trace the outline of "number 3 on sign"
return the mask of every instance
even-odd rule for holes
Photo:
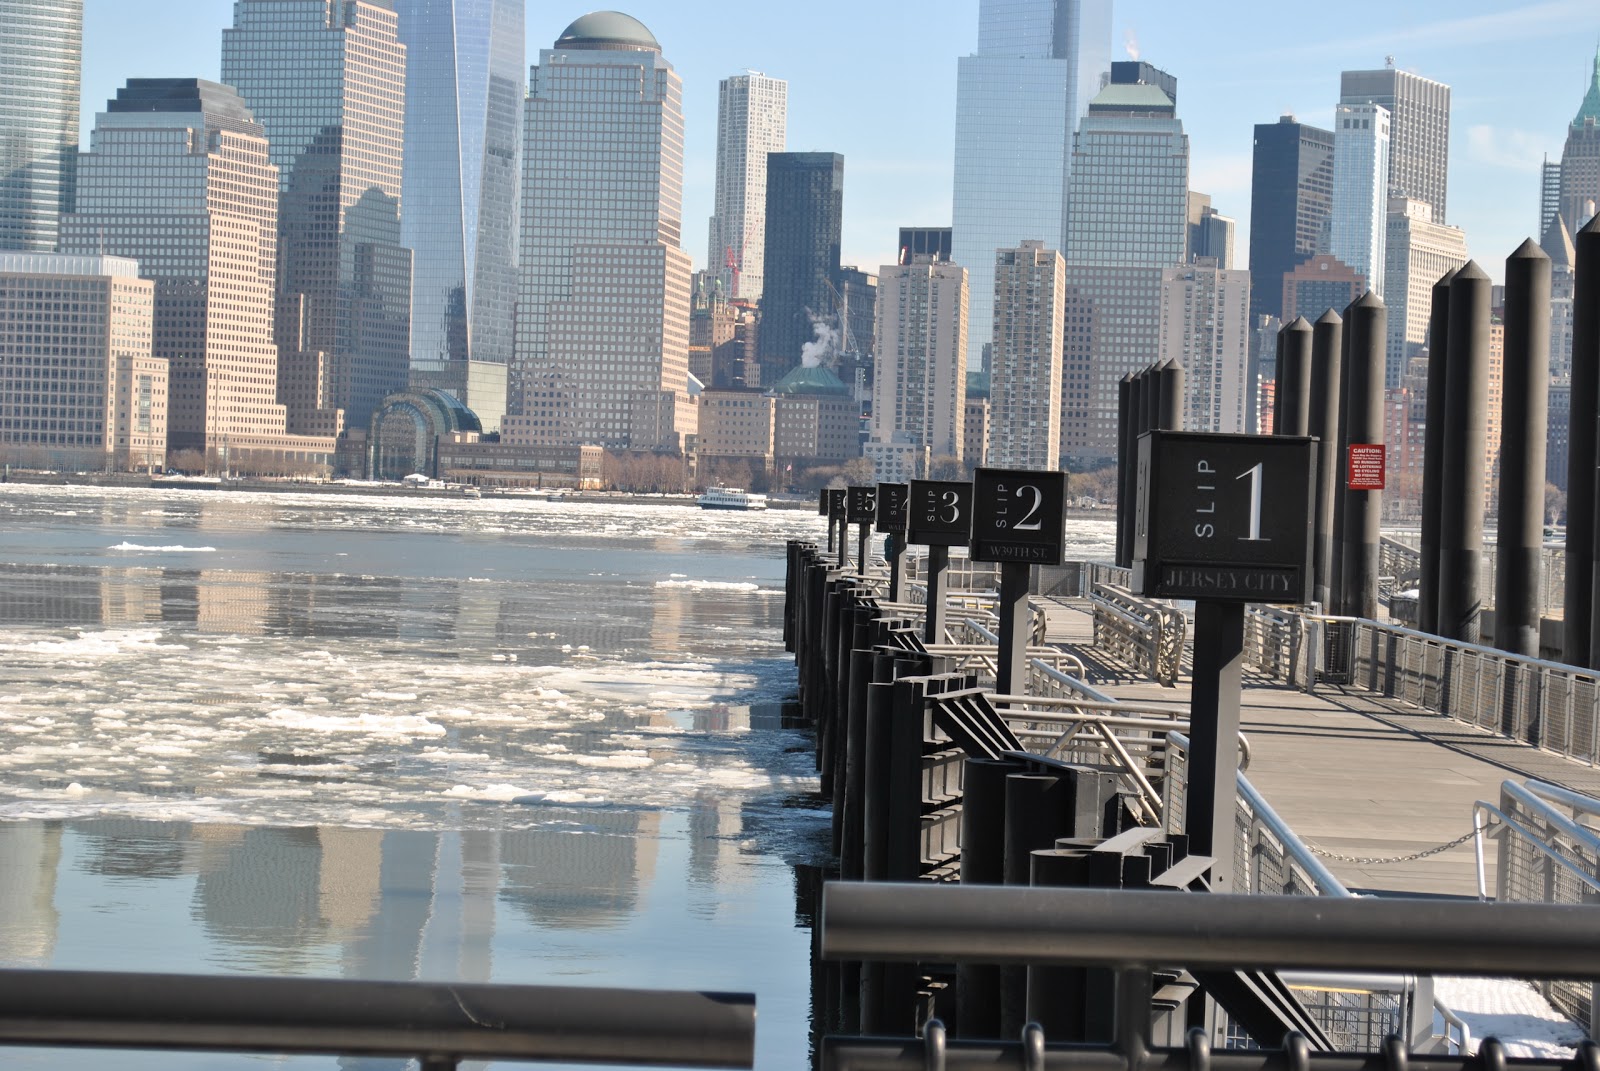
[[[1240,541],[1267,541],[1260,536],[1262,494],[1262,475],[1263,463],[1258,463],[1237,476],[1235,480],[1250,479],[1250,505],[1248,535],[1240,537]]]

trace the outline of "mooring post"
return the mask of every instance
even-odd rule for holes
[[[1160,366],[1156,374],[1159,382],[1158,427],[1164,430],[1182,430],[1185,405],[1185,375],[1183,367],[1174,361],[1169,361]]]
[[[1572,388],[1571,455],[1569,462],[1567,511],[1568,593],[1580,582],[1583,589],[1578,601],[1573,602],[1570,593],[1564,609],[1569,628],[1573,628],[1572,618],[1588,608],[1589,613],[1582,616],[1589,634],[1567,645],[1564,660],[1581,666],[1592,648],[1594,583],[1600,572],[1594,564],[1600,555],[1600,524],[1596,524],[1596,510],[1600,505],[1595,484],[1600,465],[1600,440],[1597,436],[1595,412],[1600,411],[1600,214],[1583,226],[1576,239]],[[1581,554],[1585,546],[1590,549],[1580,577],[1573,572],[1574,553]],[[1586,453],[1579,455],[1579,428],[1583,431]],[[1580,368],[1586,381],[1580,396]],[[1582,488],[1582,500],[1574,492]]]
[[[962,886],[1003,884],[1004,878],[1005,818],[1008,777],[1025,769],[1020,761],[968,756],[964,766],[960,877]],[[958,963],[956,977],[958,1010],[956,1036],[969,1039],[1000,1037],[1001,1020],[1000,971],[998,964]]]
[[[1340,335],[1340,373],[1341,381],[1336,435],[1323,447],[1333,453],[1335,489],[1332,506],[1332,539],[1329,580],[1332,603],[1327,612],[1335,614],[1346,613],[1344,584],[1347,496],[1345,488],[1347,463],[1349,409],[1351,402],[1350,380],[1352,361],[1350,321],[1355,306],[1352,301],[1343,311],[1342,320],[1345,326]]]
[[[1548,416],[1548,370],[1552,265],[1549,256],[1530,238],[1506,260],[1500,466],[1495,587],[1495,647],[1529,657],[1538,657],[1541,610],[1538,597],[1543,539],[1545,469]]]
[[[1282,379],[1278,386],[1278,412],[1284,419],[1274,421],[1274,434],[1300,436],[1308,434],[1312,382],[1313,328],[1304,317],[1298,316],[1280,331]]]
[[[1225,893],[1240,891],[1233,888],[1237,799],[1238,743],[1242,679],[1244,603],[1196,600],[1195,607],[1189,765],[1184,828],[1189,837],[1191,854],[1212,856],[1211,891]]]
[[[1131,515],[1132,492],[1130,488],[1129,474],[1131,470],[1128,460],[1132,455],[1130,444],[1134,442],[1130,409],[1133,391],[1132,373],[1123,376],[1118,383],[1118,422],[1117,426],[1118,460],[1118,489],[1116,515],[1115,560],[1117,565],[1126,567],[1131,559],[1131,544],[1129,519]]]
[[[1272,414],[1273,434],[1277,434],[1279,425],[1283,422],[1285,415],[1284,387],[1286,374],[1284,361],[1285,335],[1285,325],[1281,325],[1275,336],[1275,350],[1273,408]]]
[[[1343,320],[1334,310],[1328,309],[1313,326],[1312,355],[1312,391],[1308,434],[1319,439],[1317,483],[1315,494],[1314,577],[1314,599],[1326,612],[1332,609],[1334,596],[1331,591],[1334,499],[1338,489],[1339,462],[1337,446],[1338,422],[1342,392],[1342,350]]]
[[[1418,628],[1425,633],[1437,634],[1439,627],[1438,607],[1440,579],[1439,568],[1440,529],[1442,506],[1448,372],[1448,348],[1451,284],[1457,269],[1451,269],[1433,286],[1428,341],[1429,352],[1426,385],[1419,577]]]
[[[1487,408],[1491,282],[1486,273],[1472,260],[1457,271],[1451,283],[1448,367],[1446,389],[1446,414],[1439,564],[1440,589],[1438,627],[1441,636],[1470,643],[1481,643],[1481,567],[1486,490]]]
[[[1379,296],[1370,290],[1350,306],[1352,313],[1348,327],[1351,365],[1346,380],[1351,395],[1346,403],[1346,436],[1344,466],[1348,471],[1350,454],[1358,444],[1384,446],[1384,422],[1383,399],[1387,329],[1387,310]],[[1373,620],[1378,616],[1379,547],[1381,516],[1381,489],[1346,489],[1342,607],[1344,613]]]

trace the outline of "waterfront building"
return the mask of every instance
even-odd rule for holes
[[[1117,457],[1118,384],[1122,378],[1151,364],[1160,344],[1160,307],[1163,270],[1184,264],[1188,243],[1189,147],[1171,92],[1176,92],[1170,76],[1142,64],[1118,65],[1112,80],[1091,102],[1074,141],[1065,258],[1066,295],[1062,382],[1060,456],[1089,467]],[[992,402],[996,437],[1002,409],[997,390]],[[1116,82],[1132,73],[1144,81]]]
[[[698,408],[699,420],[696,452],[697,470],[703,481],[731,465],[742,463],[749,466],[752,476],[770,472],[774,459],[777,397],[756,388],[717,387],[704,390],[700,396]]]
[[[398,393],[384,398],[371,415],[364,442],[367,450],[364,469],[367,479],[397,481],[418,473],[437,478],[440,474],[440,449],[446,443],[467,443],[479,441],[482,429],[477,417],[456,396],[434,389]]]
[[[1293,115],[1284,115],[1275,123],[1255,125],[1250,216],[1249,267],[1253,279],[1251,315],[1282,317],[1282,278],[1315,253],[1332,208],[1334,133],[1296,121]]]
[[[383,398],[406,387],[409,364],[412,252],[402,246],[400,214],[406,61],[392,5],[375,0],[235,0],[233,27],[222,30],[222,80],[236,89],[264,131],[279,180],[277,297],[278,401],[286,407],[290,432],[336,436],[345,424],[364,427]]]
[[[763,291],[768,154],[786,150],[787,85],[785,81],[753,71],[720,80],[718,96],[717,140],[713,214],[710,220],[707,268],[718,280],[726,297],[760,301]]]
[[[1560,189],[1558,210],[1574,232],[1579,232],[1596,213],[1596,204],[1600,204],[1600,49],[1597,49],[1589,85],[1576,115],[1569,126],[1560,164]]]
[[[962,458],[965,441],[965,390],[967,370],[967,324],[968,292],[966,268],[930,254],[916,254],[907,263],[882,266],[879,276],[880,314],[878,318],[869,441],[878,444],[906,444],[926,449],[932,457]]]
[[[860,410],[851,390],[825,366],[800,364],[772,386],[772,392],[775,397],[774,434],[775,467],[799,471],[809,466],[837,464],[861,456]]]
[[[1380,105],[1388,115],[1390,149],[1386,169],[1386,188],[1380,195],[1380,202],[1387,203],[1388,197],[1403,197],[1429,204],[1434,223],[1446,223],[1451,97],[1450,86],[1395,68],[1392,56],[1382,70],[1342,71],[1340,105]]]
[[[1390,118],[1388,111],[1378,104],[1341,104],[1336,107],[1334,173],[1328,252],[1365,277],[1374,293],[1383,294],[1384,283],[1386,226],[1389,182]]]
[[[1061,254],[1031,239],[1012,250],[999,250],[995,256],[990,381],[991,423],[985,463],[998,468],[1050,470],[1059,469],[1061,434],[1062,360],[1065,310],[1065,281]]]
[[[1043,240],[1050,249],[1064,250],[1075,131],[1110,64],[1111,0],[979,0],[977,51],[958,60],[954,154],[952,260],[969,269],[969,368],[987,368],[983,353],[992,340],[993,269],[997,250],[1015,248],[1021,240]]]
[[[1388,311],[1385,387],[1398,390],[1411,360],[1426,344],[1431,311],[1433,287],[1445,273],[1463,265],[1468,258],[1466,238],[1462,230],[1433,222],[1431,207],[1424,202],[1397,196],[1389,201],[1383,299]]]
[[[502,433],[509,442],[554,445],[589,443],[622,450],[681,449],[696,420],[689,400],[688,363],[691,263],[681,244],[683,153],[682,84],[653,34],[637,20],[617,12],[596,12],[573,21],[532,68],[525,114],[519,300],[509,406]]]
[[[517,297],[517,244],[522,157],[523,103],[526,92],[524,9],[523,0],[393,0],[406,57],[404,155],[401,189],[401,244],[414,252],[410,325],[411,376],[415,387],[435,386],[459,397],[478,415],[487,433],[499,430],[507,402],[507,375],[513,352],[513,318]]]
[[[62,220],[62,252],[127,257],[137,260],[141,277],[154,281],[153,354],[169,361],[168,463],[176,467],[266,474],[326,472],[333,465],[334,437],[287,434],[285,407],[278,400],[278,351],[274,338],[276,296],[278,173],[270,159],[265,132],[232,86],[192,79],[131,79],[97,117],[89,151],[80,157],[76,211]]]
[[[0,227],[0,250],[51,252],[57,249],[60,217],[72,210],[79,139],[83,16],[83,0],[6,0],[0,7],[0,144]]]
[[[1301,316],[1313,323],[1331,309],[1342,317],[1347,307],[1368,289],[1366,277],[1335,257],[1325,254],[1318,254],[1300,264],[1283,279],[1281,292],[1285,323]],[[1269,349],[1263,348],[1260,352],[1267,353]]]
[[[842,155],[826,152],[783,153],[768,156],[763,290],[758,348],[764,379],[777,380],[802,363],[802,355],[818,345],[836,354],[838,343],[836,284],[840,269],[844,163]]]
[[[1188,265],[1163,269],[1160,305],[1160,339],[1158,362],[1173,361],[1185,369],[1185,395],[1181,428],[1187,431],[1245,433],[1252,396],[1249,378],[1249,306],[1251,279],[1249,271],[1225,269],[1215,257],[1199,257]]]
[[[73,471],[162,471],[165,467],[168,392],[166,359],[152,355],[154,284],[139,277],[139,264],[123,257],[0,252],[0,452],[5,462],[33,468]]]

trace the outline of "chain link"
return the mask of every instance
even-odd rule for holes
[[[1313,853],[1318,856],[1348,863],[1364,865],[1378,865],[1414,861],[1444,852],[1467,841],[1476,835],[1478,830],[1474,829],[1451,841],[1417,852],[1405,855],[1385,857],[1360,857],[1346,855],[1321,848],[1308,841],[1304,841]]]

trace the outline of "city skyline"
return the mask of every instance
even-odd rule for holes
[[[1203,10],[1175,9],[1156,0],[1122,0],[1114,5],[1112,60],[1134,53],[1177,76],[1184,88],[1183,111],[1194,147],[1193,189],[1212,195],[1216,210],[1239,221],[1238,248],[1247,249],[1252,127],[1290,112],[1305,122],[1331,130],[1342,70],[1376,69],[1392,54],[1398,67],[1453,87],[1449,222],[1466,230],[1471,255],[1496,277],[1508,252],[1539,229],[1539,174],[1543,153],[1559,156],[1568,124],[1589,83],[1600,19],[1586,1],[1550,0],[1506,12],[1493,3],[1388,5],[1356,0],[1339,24],[1362,29],[1332,34],[1305,16],[1251,4],[1221,26]],[[684,79],[686,129],[684,221],[698,233],[713,212],[717,83],[748,68],[790,82],[790,150],[841,152],[851,176],[845,195],[843,261],[870,270],[892,261],[897,228],[950,223],[957,60],[977,49],[977,0],[909,9],[899,5],[847,6],[828,0],[798,10],[754,12],[745,42],[705,32],[705,12],[658,0],[641,0],[621,7],[652,29]],[[217,77],[220,30],[232,21],[232,0],[190,0],[183,23],[173,26],[169,6],[149,0],[86,0],[83,110],[88,120],[129,76]],[[526,32],[530,59],[588,7],[528,6]],[[903,102],[891,122],[872,121],[871,101]],[[690,240],[685,250],[703,267],[701,241]]]

